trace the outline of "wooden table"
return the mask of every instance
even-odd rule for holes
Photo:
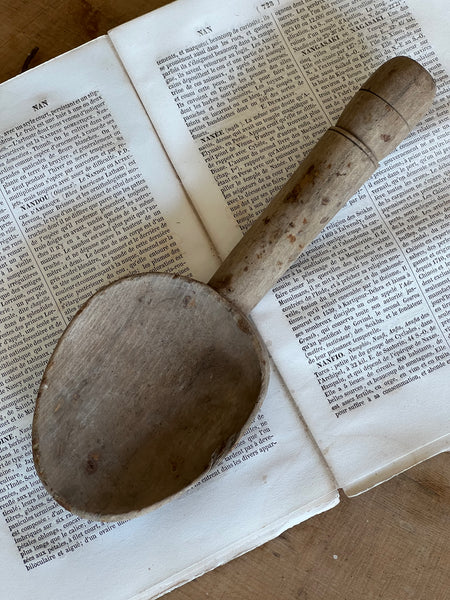
[[[350,500],[343,497],[339,506],[286,532],[276,539],[167,595],[167,600],[349,600],[450,600],[450,473],[448,455],[440,455],[361,496]],[[19,73],[33,48],[40,48],[30,63],[34,66],[107,32],[111,28],[164,4],[163,0],[0,0],[0,82]]]

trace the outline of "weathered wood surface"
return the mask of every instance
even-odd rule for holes
[[[450,472],[448,455],[440,455],[359,497],[348,500],[344,498],[339,506],[288,531],[278,538],[165,596],[169,600],[362,600],[447,600],[450,587],[450,551],[449,542]],[[106,32],[110,28],[166,3],[159,0],[69,0],[60,1],[46,0],[0,0],[0,82],[19,73],[31,49],[40,46],[32,65],[43,62]]]
[[[160,274],[147,274],[115,282],[94,296],[76,316],[60,340],[46,370],[39,391],[33,425],[33,453],[39,475],[55,499],[71,511],[91,519],[110,520],[133,516],[160,504],[196,481],[229,450],[244,432],[263,397],[268,369],[259,338],[250,324],[232,305],[248,313],[342,206],[374,172],[378,160],[390,153],[428,109],[434,97],[434,83],[428,73],[412,60],[400,56],[383,64],[350,103],[335,127],[328,130],[211,280],[212,288],[186,279]],[[402,115],[379,94],[395,98],[404,109]],[[212,287],[231,301],[227,303]]]
[[[331,127],[320,139],[289,180],[222,264],[208,283],[247,314],[268,291],[307,246],[375,171],[379,161],[392,152],[417,124],[428,110],[435,95],[435,84],[428,72],[416,62],[406,57],[396,57],[383,64],[362,86],[345,108],[335,127]]]
[[[107,521],[136,516],[150,507],[154,508],[198,480],[224,456],[248,426],[265,394],[268,378],[268,358],[266,349],[249,320],[206,284],[168,274],[151,273],[124,278],[106,287],[93,296],[70,323],[48,364],[39,392],[33,424],[33,450],[37,471],[48,490],[66,509],[86,518]]]
[[[340,505],[284,533],[276,539],[165,596],[169,600],[448,600],[450,585],[450,473],[448,455],[440,455],[418,466],[361,496],[350,499],[343,497]]]

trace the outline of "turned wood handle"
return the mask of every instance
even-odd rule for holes
[[[228,256],[210,280],[208,284],[247,314],[348,200],[376,170],[379,161],[389,154],[411,131],[429,109],[435,95],[435,84],[429,73],[415,61],[406,57],[396,57],[386,62],[370,77],[345,108],[335,127],[331,127],[318,142],[290,179]]]

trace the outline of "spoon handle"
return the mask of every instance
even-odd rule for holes
[[[383,64],[365,83],[345,108],[335,127],[328,129],[282,189],[275,197],[211,278],[208,284],[247,314],[348,200],[370,177],[378,167],[378,162],[395,149],[427,112],[434,98],[435,84],[429,73],[418,63],[407,57],[396,57]]]

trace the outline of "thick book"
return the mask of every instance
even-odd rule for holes
[[[446,26],[450,8],[443,2],[341,0],[328,3],[273,0],[263,2],[178,0],[7,82],[0,86],[0,375],[0,572],[4,597],[24,600],[79,599],[141,600],[153,598],[261,544],[303,520],[335,506],[340,490],[352,497],[449,447],[450,300],[448,223],[450,58]],[[152,270],[182,274],[206,281],[371,72],[389,57],[402,54],[416,59],[431,72],[437,83],[437,97],[430,112],[360,191],[354,196],[251,313],[273,359],[269,391],[260,411],[237,446],[212,471],[180,497],[137,519],[112,523],[88,522],[66,511],[48,495],[34,471],[30,434],[36,395],[42,373],[60,335],[83,302],[99,288],[123,276]]]

